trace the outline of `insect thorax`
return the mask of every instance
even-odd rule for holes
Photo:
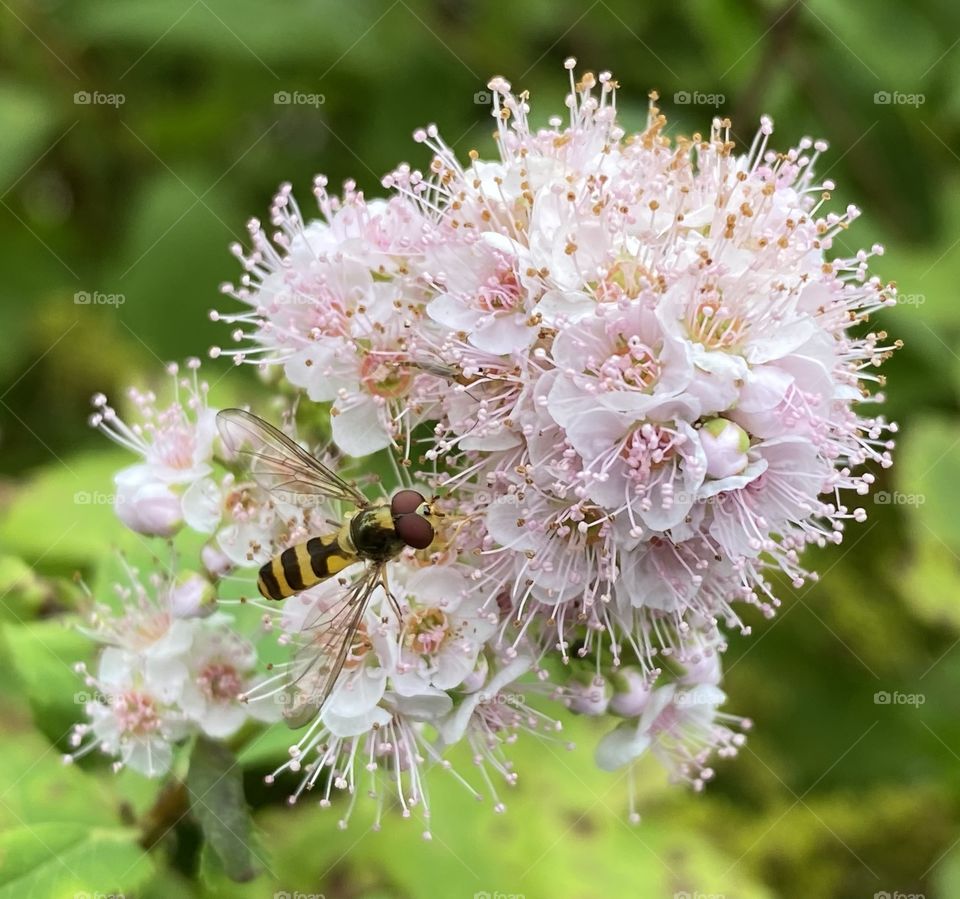
[[[396,533],[389,506],[379,505],[360,510],[354,515],[349,524],[350,536],[357,553],[360,557],[374,561],[385,561],[393,558],[399,554],[405,545]]]

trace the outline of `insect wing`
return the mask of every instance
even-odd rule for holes
[[[320,712],[333,690],[348,658],[370,599],[381,580],[381,565],[370,565],[364,575],[350,586],[340,600],[330,608],[319,606],[311,612],[300,631],[301,642],[295,654],[291,669],[291,680],[285,691],[284,719],[291,728],[298,728],[307,724]]]
[[[323,498],[344,501],[362,508],[368,504],[366,498],[355,488],[276,428],[252,413],[239,409],[225,409],[217,414],[218,430],[227,448],[233,453],[248,460],[251,477],[264,489],[280,500],[297,504],[297,497]]]

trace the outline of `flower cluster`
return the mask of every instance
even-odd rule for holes
[[[425,172],[402,164],[383,180],[389,198],[368,201],[352,182],[334,197],[321,177],[313,184],[322,217],[307,221],[286,184],[274,199],[267,224],[250,222],[251,249],[233,248],[245,271],[238,284],[222,288],[239,306],[211,316],[230,326],[233,345],[211,353],[258,366],[288,405],[287,431],[309,415],[316,429],[300,433],[312,451],[323,435],[360,472],[367,456],[435,499],[445,522],[427,551],[408,550],[386,565],[393,596],[378,587],[354,633],[333,691],[277,773],[293,771],[328,804],[337,791],[370,792],[383,809],[388,782],[405,815],[418,805],[428,814],[423,766],[441,764],[447,745],[469,742],[486,790],[494,791],[491,771],[512,784],[516,776],[504,751],[522,729],[546,739],[559,725],[541,709],[550,700],[576,714],[615,719],[597,747],[596,763],[613,770],[648,754],[697,790],[712,776],[711,759],[735,754],[750,721],[723,713],[721,657],[729,632],[748,634],[741,608],[776,613],[775,580],[799,587],[815,577],[801,561],[805,547],[841,542],[848,522],[867,517],[854,498],[868,493],[876,468],[890,466],[894,425],[869,410],[883,399],[875,369],[897,345],[867,325],[872,313],[896,302],[895,290],[867,272],[880,246],[846,255],[834,245],[860,212],[827,210],[833,184],[814,175],[824,143],[804,138],[791,150],[774,151],[766,117],[747,152],[737,152],[728,121],[715,118],[707,135],[670,138],[653,94],[644,131],[627,135],[617,121],[616,83],[608,72],[575,79],[571,60],[567,116],[534,128],[527,99],[499,77],[490,82],[498,158],[460,161],[432,125],[413,135],[432,155]],[[203,562],[210,583],[333,528],[343,510],[305,511],[264,493],[220,448],[204,388],[184,378],[173,407],[158,413],[153,395],[132,394],[144,423],[127,428],[100,398],[95,423],[144,457],[117,477],[119,515],[139,533],[168,536],[183,525],[208,536]],[[264,611],[263,626],[293,653],[244,698],[279,706],[324,674],[321,621],[363,573],[355,567]]]
[[[230,615],[214,609],[216,595],[208,579],[193,573],[156,575],[145,585],[136,570],[126,566],[127,583],[117,584],[113,603],[95,602],[90,612],[87,633],[103,646],[94,675],[81,663],[76,666],[88,689],[76,695],[83,703],[89,721],[75,726],[71,739],[74,751],[64,759],[69,762],[96,749],[115,757],[114,768],[126,766],[154,778],[167,772],[172,763],[174,744],[197,732],[220,740],[234,736],[249,719],[266,722],[278,720],[277,709],[264,701],[244,702],[245,695],[257,682],[257,653],[253,644],[233,629]]]

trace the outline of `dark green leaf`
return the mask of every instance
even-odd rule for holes
[[[136,842],[136,833],[128,830],[91,828],[83,824],[43,823],[9,829],[0,834],[0,899],[62,899],[90,894],[129,894],[149,877],[153,869],[152,861]]]
[[[227,874],[233,879],[242,882],[256,877],[255,855],[252,847],[252,823],[244,798],[241,771],[233,754],[223,744],[201,737],[197,742],[191,755],[188,782],[192,812],[200,824],[205,838],[220,859]]]

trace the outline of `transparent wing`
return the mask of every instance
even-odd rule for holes
[[[371,563],[363,575],[348,587],[342,599],[330,608],[318,607],[306,620],[300,632],[301,641],[295,653],[291,668],[291,680],[286,689],[283,718],[291,728],[299,728],[310,722],[320,711],[330,696],[353,648],[370,598],[381,581],[382,566]]]
[[[367,506],[367,501],[363,494],[276,428],[257,416],[244,410],[233,408],[220,411],[217,416],[217,426],[224,443],[230,451],[247,460],[251,476],[264,489],[282,501],[296,503],[296,497],[319,497],[347,502],[360,507]]]

